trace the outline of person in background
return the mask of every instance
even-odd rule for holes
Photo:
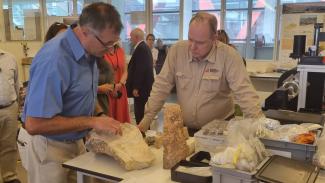
[[[0,49],[0,182],[11,183],[20,183],[19,179],[18,179],[16,170],[17,160],[17,149],[16,140],[18,125],[17,115],[18,113],[18,102],[19,84],[17,62],[14,56]]]
[[[236,46],[230,43],[230,40],[228,34],[224,31],[226,30],[220,29],[222,30],[218,30],[217,33],[217,40],[223,43],[228,45],[237,50]],[[245,66],[246,66],[246,62],[245,58],[242,58]]]
[[[146,42],[149,47],[151,50],[152,55],[153,59],[153,66],[155,67],[157,61],[158,55],[158,50],[154,47],[155,37],[153,34],[148,34],[146,37]]]
[[[230,44],[230,40],[228,34],[224,31],[226,30],[221,29],[217,31],[217,40],[222,42],[234,48],[236,48],[234,45]]]
[[[234,115],[234,100],[242,107],[245,117],[251,117],[251,118],[263,116],[256,92],[252,85],[241,58],[238,52],[234,49],[222,43],[217,41],[217,20],[215,16],[206,12],[201,12],[193,16],[189,25],[188,41],[178,41],[169,51],[163,68],[161,72],[155,79],[150,96],[146,105],[145,116],[138,126],[141,131],[146,131],[149,127],[156,114],[160,111],[165,101],[173,87],[176,86],[178,103],[181,107],[184,123],[188,128],[190,136],[192,135],[207,123],[215,119],[230,120]]]
[[[109,96],[109,116],[121,122],[130,122],[129,110],[128,109],[128,103],[126,87],[125,87],[127,76],[128,75],[126,65],[125,58],[125,54],[123,49],[118,42],[117,44],[104,55],[104,58],[113,70],[114,74],[113,79],[113,89]]]
[[[106,116],[110,116],[109,113],[110,108],[111,104],[109,100],[109,95],[114,89],[114,72],[112,67],[111,66],[104,58],[97,59],[97,65],[99,72],[98,84],[97,95],[97,104],[96,108],[98,108],[94,111],[98,111],[101,110]]]
[[[167,45],[164,45],[162,40],[161,39],[157,39],[157,45],[158,55],[157,60],[155,66],[155,70],[157,75],[159,74],[163,66],[168,52],[168,48]]]
[[[60,33],[61,33],[67,30],[68,26],[62,23],[56,22],[52,24],[49,28],[44,39],[44,43],[48,41]]]
[[[96,61],[104,55],[107,51],[113,47],[115,42],[119,40],[119,36],[123,26],[118,12],[112,5],[105,3],[99,2],[88,5],[84,8],[79,18],[78,25],[72,26],[65,32],[45,44],[35,56],[30,69],[30,79],[22,119],[25,124],[26,131],[33,136],[27,149],[28,153],[28,179],[29,183],[66,183],[75,182],[75,173],[62,167],[62,163],[75,157],[85,152],[85,147],[82,139],[87,135],[90,129],[115,134],[121,134],[121,130],[120,123],[112,118],[105,116],[97,116],[101,111],[94,112],[97,92],[98,78],[98,71]]]
[[[133,97],[134,101],[134,111],[137,125],[142,119],[144,114],[144,107],[149,97],[152,86],[154,80],[153,71],[153,61],[152,54],[150,49],[144,41],[144,33],[141,29],[137,28],[130,32],[131,42],[134,48],[134,51],[130,60],[128,67],[128,75],[126,85],[128,97]]]

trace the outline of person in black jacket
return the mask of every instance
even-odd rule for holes
[[[164,45],[162,40],[161,39],[157,39],[157,44],[158,56],[155,67],[156,72],[157,76],[160,72],[162,68],[165,61],[166,55],[167,57],[168,49],[167,45]]]
[[[130,34],[131,39],[131,43],[134,48],[134,51],[130,60],[128,67],[128,77],[126,83],[127,92],[129,97],[134,97],[134,111],[137,125],[141,121],[144,115],[144,108],[150,94],[152,86],[154,80],[153,69],[153,59],[152,54],[150,49],[144,41],[144,33],[141,29],[137,28],[132,30]]]

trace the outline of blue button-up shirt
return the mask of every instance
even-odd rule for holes
[[[37,54],[32,63],[30,70],[30,79],[22,118],[25,122],[26,116],[45,118],[51,118],[57,115],[68,117],[85,116],[90,116],[93,114],[97,92],[98,76],[98,72],[95,58],[86,54],[84,49],[79,41],[70,27],[67,31],[57,36],[45,44]],[[49,138],[60,141],[65,140],[76,140],[85,136],[88,131],[84,131],[74,132],[57,135],[52,135],[46,136]]]

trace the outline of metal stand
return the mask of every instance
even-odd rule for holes
[[[306,98],[308,82],[307,83],[308,73],[313,72],[321,73],[325,73],[325,65],[299,65],[297,66],[297,70],[299,73],[299,93],[298,100],[297,111],[299,111],[301,109],[306,107]],[[316,90],[315,92],[317,92]]]

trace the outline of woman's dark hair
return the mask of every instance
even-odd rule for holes
[[[46,34],[44,42],[47,42],[48,41],[57,35],[59,31],[63,29],[67,29],[68,27],[68,26],[62,23],[56,22],[52,24],[49,28]]]
[[[228,43],[230,42],[229,37],[225,30],[221,29],[217,31],[217,39],[222,42],[226,44],[230,44]]]
[[[148,40],[149,37],[152,37],[154,41],[155,39],[155,38],[154,34],[149,34],[146,36],[146,40]]]

